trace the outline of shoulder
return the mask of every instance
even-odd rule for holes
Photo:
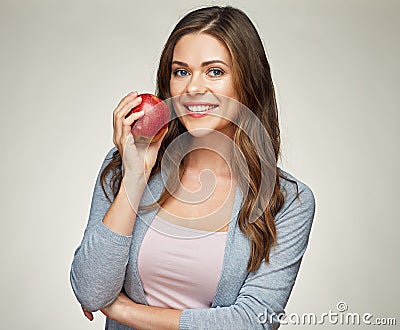
[[[294,199],[298,193],[305,202],[315,203],[315,200],[313,192],[309,186],[295,177],[291,174],[285,171],[278,167],[279,175],[280,173],[279,179],[281,190],[285,197],[289,199]]]
[[[280,175],[279,178],[280,187],[285,200],[283,205],[281,209],[276,216],[276,222],[278,223],[280,219],[282,219],[284,215],[291,214],[297,214],[304,217],[310,221],[312,221],[315,212],[315,208],[316,204],[314,194],[311,188],[306,184],[295,177],[291,174],[279,168],[278,169]]]

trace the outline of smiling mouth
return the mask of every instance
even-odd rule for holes
[[[201,113],[208,112],[216,108],[219,105],[184,105],[185,108],[189,111],[195,113]]]

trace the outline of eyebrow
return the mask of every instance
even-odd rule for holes
[[[221,60],[211,60],[209,61],[203,62],[201,65],[201,67],[205,67],[209,65],[219,63],[224,65],[228,67],[230,66],[223,61]],[[181,61],[173,61],[172,64],[176,64],[180,66],[187,67],[189,67],[190,66],[186,63]]]

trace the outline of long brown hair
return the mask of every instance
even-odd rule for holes
[[[251,137],[237,125],[233,140],[243,154],[245,165],[237,154],[233,159],[233,167],[239,175],[243,166],[248,166],[248,175],[240,178],[240,183],[249,187],[246,197],[243,202],[238,218],[239,229],[251,240],[251,252],[247,267],[249,272],[258,269],[262,261],[269,262],[270,249],[276,244],[276,238],[275,216],[283,206],[284,200],[279,181],[280,177],[295,183],[277,170],[276,162],[280,155],[280,132],[278,118],[278,111],[270,68],[262,42],[253,24],[246,14],[240,10],[229,6],[224,7],[212,6],[192,11],[180,20],[170,35],[164,47],[160,60],[157,75],[157,87],[156,94],[163,99],[171,98],[170,89],[171,66],[174,48],[177,42],[185,35],[192,33],[205,33],[212,36],[225,44],[230,53],[233,65],[232,70],[234,81],[234,86],[238,95],[238,100],[255,114],[267,132],[274,157],[273,162],[268,162],[268,154],[271,150],[260,151],[255,148]],[[115,197],[121,183],[121,155],[116,150],[111,161],[101,174],[101,184],[105,192],[106,176],[111,175],[108,179],[112,191]],[[178,119],[170,120],[168,132],[162,142],[150,179],[161,170],[161,161],[168,146],[175,138],[187,130]],[[274,166],[274,184],[267,205],[260,207],[260,201],[264,193],[262,186],[262,164],[264,160],[268,166]],[[181,178],[184,170],[182,162],[176,166],[176,173],[172,173],[171,180],[177,181],[177,177]],[[172,194],[165,188],[156,204],[162,205]],[[256,213],[256,221],[248,221]]]

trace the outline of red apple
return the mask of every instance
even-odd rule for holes
[[[141,94],[142,101],[141,104],[134,108],[129,112],[128,116],[134,112],[138,112],[144,109],[144,116],[135,121],[131,128],[131,130],[135,143],[144,143],[148,144],[157,142],[159,140],[166,130],[170,119],[170,110],[167,104],[155,95],[149,94]]]

